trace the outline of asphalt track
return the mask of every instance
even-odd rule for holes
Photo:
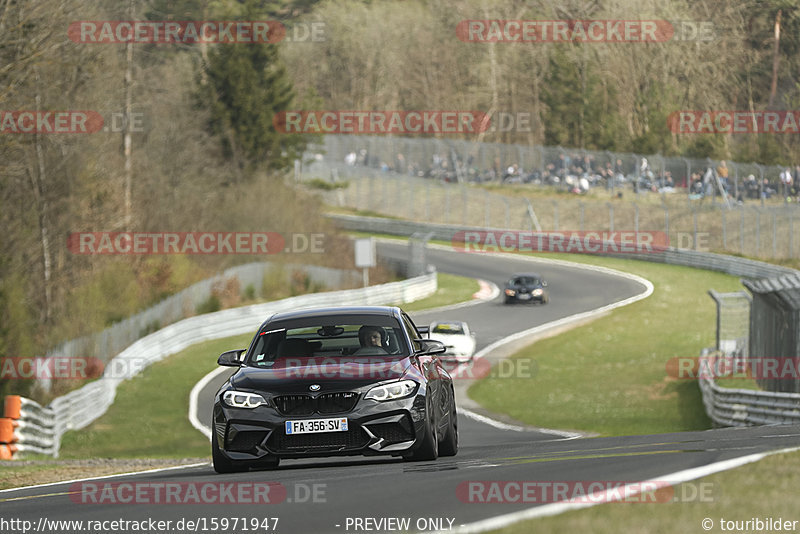
[[[2,520],[32,521],[30,531],[61,533],[94,531],[50,524],[41,520],[170,520],[172,524],[151,529],[163,532],[277,532],[291,534],[334,532],[389,532],[449,530],[483,531],[528,514],[551,509],[557,499],[551,490],[558,481],[629,483],[635,492],[639,481],[689,480],[716,469],[719,462],[756,459],[753,455],[800,446],[800,426],[764,427],[607,438],[573,439],[548,432],[488,424],[461,415],[459,455],[432,462],[408,463],[396,458],[362,457],[283,461],[279,469],[217,476],[209,464],[78,483],[66,483],[0,492],[0,528],[4,532],[22,532],[21,523],[3,525]],[[592,310],[643,292],[644,286],[630,279],[561,265],[532,264],[519,259],[433,250],[428,258],[440,271],[480,278],[501,285],[511,272],[537,270],[548,280],[552,303],[545,306],[504,306],[497,300],[447,311],[412,314],[418,324],[426,324],[432,317],[467,321],[477,332],[479,349],[513,333],[577,313]],[[246,493],[222,504],[166,504],[163,492],[152,504],[154,490],[176,482],[183,484],[179,500],[191,503],[189,486],[201,491],[235,482]],[[210,421],[210,400],[223,374],[201,392],[198,406],[200,421]],[[540,482],[538,493],[528,494],[527,503],[508,481]],[[274,483],[266,497],[262,491],[258,504],[249,504],[253,485],[262,489],[266,482]],[[106,524],[97,532],[133,532],[132,525]],[[383,255],[405,256],[404,247],[381,245]],[[139,489],[151,496],[138,498],[130,492]],[[270,518],[256,529],[250,521]],[[186,520],[199,521],[187,527]]]

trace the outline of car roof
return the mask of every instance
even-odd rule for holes
[[[529,277],[542,278],[542,277],[539,273],[531,272],[525,272],[521,273],[516,273],[511,276],[511,278],[524,277]]]
[[[356,314],[361,315],[369,315],[384,316],[400,318],[402,311],[399,307],[393,306],[337,306],[335,307],[324,307],[310,308],[276,313],[269,317],[264,323],[312,317],[317,316],[343,316]]]
[[[438,320],[430,323],[431,326],[436,325],[446,324],[461,325],[466,325],[466,321],[454,320]]]

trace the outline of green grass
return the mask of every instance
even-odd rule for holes
[[[671,379],[666,370],[668,359],[675,357],[697,357],[703,347],[713,346],[715,339],[715,307],[706,290],[733,291],[741,288],[737,277],[707,271],[645,262],[583,256],[569,259],[615,268],[645,277],[654,284],[654,293],[648,298],[617,310],[589,324],[534,344],[513,355],[512,359],[536,360],[537,372],[533,378],[494,377],[477,383],[468,390],[471,397],[492,411],[508,414],[518,420],[542,427],[582,430],[607,435],[645,434],[710,428],[696,381]]]
[[[480,290],[480,285],[473,279],[445,273],[437,273],[438,285],[438,289],[433,295],[417,301],[400,305],[405,311],[410,312],[439,307],[470,300],[473,294]]]
[[[630,504],[610,503],[558,515],[520,522],[503,529],[492,531],[510,534],[564,532],[589,532],[593,534],[672,534],[682,532],[727,532],[720,528],[720,519],[741,521],[768,518],[798,521],[796,478],[786,474],[800,470],[800,452],[772,455],[761,461],[684,484],[675,488],[674,495],[688,497],[689,502],[639,503]],[[701,524],[705,518],[713,519],[713,527],[706,531]],[[703,490],[706,498],[691,498],[696,492]],[[789,532],[796,532],[800,526],[798,522]],[[759,531],[751,527],[750,532]]]
[[[188,420],[189,393],[196,382],[216,367],[216,358],[225,350],[246,347],[252,336],[249,334],[198,344],[150,366],[135,378],[118,386],[115,402],[103,416],[84,429],[68,432],[64,435],[60,453],[61,458],[171,458],[204,457],[209,455],[208,441],[203,435],[191,426]]]

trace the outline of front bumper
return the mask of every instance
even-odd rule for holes
[[[406,454],[414,450],[425,431],[426,407],[425,396],[418,393],[408,398],[382,402],[360,399],[353,410],[346,413],[303,416],[282,415],[273,408],[264,405],[254,409],[231,408],[217,401],[214,406],[212,439],[216,439],[221,452],[231,460],[256,462],[273,457],[286,458],[299,458],[356,455],[397,455]],[[290,420],[316,419],[330,417],[348,417],[348,431],[292,435],[285,434],[285,421]]]
[[[538,295],[534,295],[529,293],[519,294],[519,293],[513,296],[506,296],[506,300],[509,301],[523,303],[536,302],[540,303],[544,302],[545,294]]]

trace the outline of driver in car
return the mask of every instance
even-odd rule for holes
[[[381,327],[367,325],[360,327],[358,335],[361,346],[354,354],[386,354],[388,353],[385,347],[385,341],[386,333]]]

